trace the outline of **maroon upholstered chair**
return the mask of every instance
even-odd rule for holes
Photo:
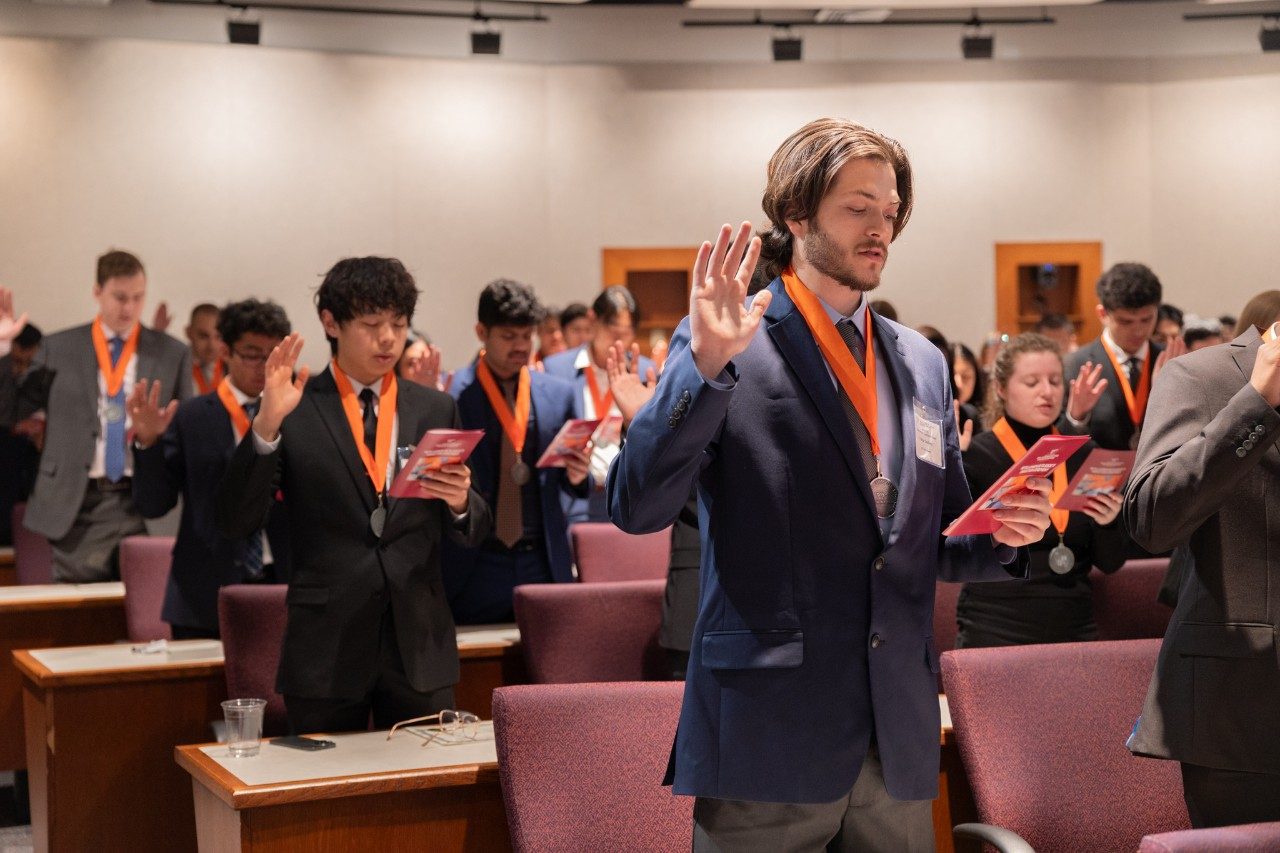
[[[1017,834],[1038,853],[1135,850],[1145,834],[1189,828],[1178,762],[1134,757],[1124,746],[1143,704],[1159,648],[1158,639],[953,650],[942,655],[942,675],[959,749],[982,824],[960,825],[955,834],[983,837],[984,825]],[[995,844],[999,850],[1018,850],[1017,843]]]
[[[1142,838],[1138,853],[1274,853],[1280,849],[1280,822],[1267,822],[1206,829],[1186,830],[1148,835]]]
[[[43,535],[28,530],[23,524],[26,503],[18,503],[13,506],[11,516],[16,578],[18,584],[52,584],[52,568],[53,558],[51,545]]]
[[[648,680],[665,678],[665,655],[657,640],[661,619],[665,580],[652,580],[596,584],[535,584],[518,586],[514,592],[514,610],[530,678],[533,683],[557,683]]]
[[[957,601],[963,584],[937,581],[935,588],[935,597],[933,617],[933,640],[936,653],[940,654],[955,648],[958,634],[957,617]],[[941,675],[938,679],[940,693],[941,691]]]
[[[584,583],[666,579],[670,559],[671,541],[671,528],[650,534],[635,535],[626,533],[610,523],[586,522],[572,525],[570,532],[580,581]]]
[[[288,734],[288,722],[283,698],[275,689],[287,614],[286,598],[287,584],[271,585],[232,585],[223,587],[219,593],[219,624],[224,650],[227,693],[230,698],[266,698],[263,734],[267,737]]]
[[[1160,638],[1164,635],[1173,612],[1172,608],[1157,601],[1157,595],[1168,569],[1169,558],[1128,560],[1116,573],[1105,574],[1095,569],[1090,574],[1094,612],[1100,640],[1118,640]]]
[[[119,555],[120,575],[125,587],[124,606],[128,639],[133,642],[144,642],[172,637],[170,626],[160,618],[172,559],[174,537],[155,537],[139,535],[126,537],[120,541]]]
[[[693,798],[675,796],[662,783],[680,710],[682,683],[630,683],[513,686],[499,688],[494,692],[493,711],[499,769],[512,843],[516,853],[577,853],[581,851],[624,851],[639,853],[690,850]]]

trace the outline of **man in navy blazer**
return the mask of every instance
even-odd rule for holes
[[[216,490],[230,459],[257,410],[265,378],[266,357],[291,331],[288,317],[278,304],[251,299],[227,305],[217,320],[222,359],[229,371],[212,392],[161,410],[143,382],[137,385],[127,404],[135,430],[133,500],[144,518],[158,518],[171,510],[182,495],[182,513],[161,615],[170,625],[175,639],[218,638],[219,632],[217,601],[221,586],[244,583],[285,582],[288,578],[288,538],[282,502],[275,500],[262,529],[243,539],[229,539],[218,533],[216,515]]]
[[[492,509],[495,521],[493,532],[477,548],[446,541],[443,563],[445,587],[457,624],[507,623],[513,620],[512,593],[515,586],[524,583],[565,582],[574,580],[566,517],[561,499],[580,502],[587,496],[589,453],[584,451],[570,459],[567,466],[541,469],[534,467],[565,422],[575,416],[574,387],[568,382],[528,369],[534,332],[544,313],[530,285],[501,278],[487,285],[480,295],[476,331],[483,347],[478,360],[458,371],[451,386],[464,429],[484,429],[485,435],[471,456],[472,486]],[[492,396],[496,390],[504,413],[517,414],[522,383],[528,383],[529,405],[522,446],[517,454]],[[476,374],[487,373],[488,386]]]
[[[743,303],[762,245],[744,221],[730,247],[731,227],[724,225],[715,244],[703,243],[695,266],[690,316],[678,328],[656,394],[638,413],[607,481],[613,521],[631,533],[660,530],[677,517],[696,481],[702,546],[702,586],[682,709],[668,779],[677,794],[694,795],[694,850],[933,850],[930,801],[937,795],[939,712],[931,626],[935,581],[1006,580],[1025,571],[1025,553],[1014,549],[1041,537],[1048,524],[1047,480],[1031,480],[1026,494],[1010,495],[994,535],[943,537],[942,530],[971,504],[952,413],[950,385],[941,353],[918,333],[871,313],[865,293],[878,285],[889,244],[907,222],[911,205],[910,165],[898,143],[846,120],[822,119],[792,134],[770,161],[764,207],[774,226],[766,237],[768,270],[785,278]],[[851,382],[850,357],[866,365]],[[869,336],[875,349],[854,347]]]

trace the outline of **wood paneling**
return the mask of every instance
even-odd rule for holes
[[[641,309],[641,321],[636,328],[637,340],[646,356],[650,351],[650,332],[662,331],[668,339],[682,319],[687,315],[692,272],[698,247],[664,247],[660,248],[606,248],[602,250],[602,287],[625,285],[631,289]]]
[[[995,247],[997,324],[999,331],[1011,335],[1030,329],[1044,312],[1066,313],[1075,323],[1078,340],[1082,343],[1098,336],[1102,330],[1094,308],[1096,304],[1095,284],[1101,273],[1102,244],[1098,242],[1046,243],[998,243]],[[1059,280],[1056,287],[1036,293],[1034,285],[1028,283],[1029,269],[1049,264],[1059,267]],[[1042,306],[1035,303],[1037,295],[1043,302]]]

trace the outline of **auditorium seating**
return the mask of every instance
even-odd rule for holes
[[[1072,853],[1083,850],[1136,850],[1143,835],[1189,828],[1178,763],[1132,756],[1124,745],[1140,713],[1160,645],[1158,639],[955,650],[942,655],[943,679],[959,749],[982,823],[1016,833],[1039,853]],[[982,824],[957,827],[957,835],[981,836]]]
[[[286,599],[287,584],[273,585],[234,585],[223,587],[219,594],[219,626],[224,649],[227,696],[234,698],[266,698],[268,703],[265,710],[263,735],[268,737],[288,734],[288,724],[283,698],[275,689],[287,614]]]
[[[45,537],[26,528],[23,523],[26,503],[18,503],[13,506],[11,517],[16,579],[18,584],[52,584],[52,568],[53,558],[51,545]]]
[[[1170,564],[1168,558],[1128,560],[1116,573],[1105,574],[1095,569],[1089,575],[1092,591],[1095,619],[1100,640],[1118,640],[1162,638],[1174,610],[1157,601],[1157,594]]]
[[[691,849],[692,798],[675,796],[661,784],[678,719],[683,684],[670,682],[515,686],[499,688],[494,692],[493,709],[499,771],[513,848],[518,853],[578,853],[582,851],[627,851],[631,853],[660,853]]]
[[[120,575],[125,588],[124,606],[128,638],[132,643],[172,638],[170,626],[160,617],[172,559],[174,537],[127,536],[120,541],[119,559]]]
[[[584,583],[666,579],[670,556],[671,538],[670,528],[652,534],[634,535],[626,533],[610,523],[585,522],[572,525],[570,531],[579,580]]]
[[[1138,853],[1274,853],[1280,849],[1280,822],[1269,822],[1225,827],[1180,831],[1147,835],[1141,841]]]
[[[594,584],[535,584],[518,586],[514,592],[514,610],[531,681],[535,683],[634,681],[665,678],[665,654],[656,641],[661,619],[665,580],[649,580]]]
[[[956,615],[958,598],[963,584],[938,581],[936,583],[933,619],[933,638],[935,650],[939,655],[956,647],[958,632]]]

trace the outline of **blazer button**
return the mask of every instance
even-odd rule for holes
[[[668,426],[673,429],[678,426],[678,419],[671,417],[668,422]]]
[[[1254,435],[1260,437],[1265,434],[1265,427],[1261,425],[1257,425],[1254,430]]]
[[[1242,443],[1242,448],[1246,450],[1251,450],[1254,446],[1254,442],[1252,438],[1247,438]]]
[[[885,566],[886,562],[884,556],[880,555],[874,560],[872,565],[874,570],[878,571],[882,570]]]
[[[870,644],[873,649],[879,648],[883,641],[879,634],[877,633],[871,636],[870,640]]]
[[[1242,458],[1246,456],[1247,452],[1245,448],[1241,447],[1236,449],[1236,453],[1237,457]]]

